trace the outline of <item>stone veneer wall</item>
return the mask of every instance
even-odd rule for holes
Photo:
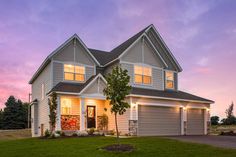
[[[80,128],[80,116],[78,115],[62,115],[61,118],[61,129],[64,130],[79,130]]]

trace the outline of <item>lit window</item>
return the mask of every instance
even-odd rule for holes
[[[166,88],[170,89],[174,89],[174,73],[169,71],[168,71],[165,72],[166,80]]]
[[[45,94],[45,88],[43,83],[41,86],[41,98],[43,101]]]
[[[71,113],[71,108],[72,104],[71,106],[71,100],[69,99],[62,98],[61,101],[61,114],[64,115],[70,115]]]
[[[151,84],[152,76],[152,69],[148,67],[139,66],[135,66],[134,69],[135,77],[134,81],[135,79],[135,83],[142,84]]]
[[[65,80],[78,81],[83,82],[85,79],[85,67],[81,66],[71,65],[68,64],[64,64],[64,76]]]

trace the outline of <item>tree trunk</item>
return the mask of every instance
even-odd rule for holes
[[[115,113],[115,121],[116,129],[117,139],[118,144],[119,142],[119,134],[117,120],[117,113]]]

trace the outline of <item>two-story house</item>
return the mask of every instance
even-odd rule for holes
[[[203,98],[178,90],[178,73],[183,70],[153,25],[150,25],[109,52],[98,50],[88,48],[76,34],[70,38],[47,57],[33,76],[29,82],[32,86],[32,136],[41,136],[46,129],[49,129],[49,116],[48,97],[52,92],[56,92],[58,96],[58,102],[56,130],[66,131],[85,130],[91,128],[101,129],[100,122],[101,116],[105,113],[108,117],[108,130],[115,130],[114,119],[114,115],[110,113],[110,108],[109,101],[104,98],[103,90],[106,85],[106,80],[104,76],[111,71],[114,66],[120,66],[127,69],[131,78],[130,83],[132,87],[131,93],[126,97],[131,106],[124,115],[118,116],[118,123],[121,134],[128,134],[142,136],[165,135],[202,135],[207,134],[209,122],[209,113],[210,105],[213,101]]]

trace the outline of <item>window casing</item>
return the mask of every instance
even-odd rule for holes
[[[165,74],[165,79],[166,83],[165,84],[167,89],[174,89],[174,73],[170,71],[166,71]]]
[[[44,83],[42,83],[41,88],[41,99],[43,100],[45,96],[45,88]]]
[[[62,99],[61,100],[61,114],[64,115],[70,115],[71,113],[72,104],[71,99],[68,99],[64,98]]]
[[[141,84],[150,85],[152,81],[152,69],[150,67],[142,66],[136,66],[135,64],[134,69],[134,82],[137,84]]]
[[[83,66],[72,65],[68,64],[64,64],[64,79],[66,80],[73,81],[84,82],[85,80],[85,67]]]

